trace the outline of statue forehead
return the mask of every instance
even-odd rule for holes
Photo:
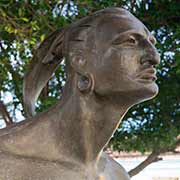
[[[111,11],[109,12],[106,10],[100,11],[88,17],[82,19],[71,25],[68,33],[67,34],[66,39],[65,37],[67,43],[65,43],[67,47],[64,49],[75,49],[77,52],[77,49],[93,49],[91,50],[98,49],[105,50],[108,45],[117,37],[122,33],[127,32],[133,32],[139,34],[140,34],[146,38],[147,37],[151,35],[151,34],[142,22],[129,12],[127,10],[114,8],[116,9],[107,9]],[[112,10],[116,10],[114,11],[112,13]]]
[[[143,23],[134,16],[132,14],[128,13],[129,14],[121,15],[116,14],[105,17],[102,18],[99,23],[96,29],[96,35],[97,40],[108,41],[108,40],[112,40],[116,35],[126,32],[133,32],[138,33],[146,37],[147,36],[151,35],[150,34],[149,30],[147,29]]]

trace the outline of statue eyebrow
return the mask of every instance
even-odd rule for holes
[[[83,39],[71,39],[70,41],[82,42],[86,41]]]
[[[90,24],[83,24],[78,26],[81,28],[89,28],[93,26]]]
[[[122,41],[126,38],[127,38],[126,35],[133,35],[135,37],[139,37],[148,38],[149,41],[151,41],[151,43],[155,45],[156,43],[157,42],[155,37],[150,33],[148,31],[145,27],[144,30],[145,34],[142,34],[135,31],[133,29],[129,30],[126,31],[121,33],[117,34],[115,38],[113,38],[112,43],[113,44],[115,44]]]
[[[130,30],[123,32],[116,35],[114,39],[113,37],[112,44],[116,44],[117,41],[117,43],[123,41],[126,37],[127,39],[127,35],[140,36],[145,38],[145,36],[144,35],[137,32],[133,30]]]

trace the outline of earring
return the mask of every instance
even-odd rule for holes
[[[90,92],[92,88],[91,89],[92,83],[90,76],[79,75],[78,81],[77,85],[79,90],[84,93]]]

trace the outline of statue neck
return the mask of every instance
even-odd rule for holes
[[[115,104],[111,103],[107,100],[101,100],[93,94],[88,96],[80,94],[74,94],[66,100],[64,107],[63,113],[61,118],[64,120],[60,121],[64,124],[64,128],[60,129],[64,136],[64,140],[63,144],[65,144],[68,150],[69,156],[74,156],[72,157],[78,161],[85,163],[91,162],[97,160],[100,153],[104,147],[109,141],[120,122],[120,121],[130,107],[124,104],[122,106]]]

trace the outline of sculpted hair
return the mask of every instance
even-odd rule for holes
[[[88,34],[93,32],[93,29],[95,29],[99,19],[100,15],[104,14],[103,18],[106,18],[106,15],[114,14],[118,14],[122,15],[130,12],[120,8],[106,8],[108,9],[101,10],[84,18],[83,18],[63,29],[59,29],[53,32],[44,40],[36,51],[29,65],[28,71],[24,77],[23,86],[23,96],[24,106],[27,116],[31,117],[35,115],[35,103],[43,88],[46,84],[63,59],[65,59],[66,63],[67,81],[70,74],[72,73],[73,69],[70,64],[71,59],[71,55],[73,51],[79,51],[82,53],[81,51],[86,48]]]

